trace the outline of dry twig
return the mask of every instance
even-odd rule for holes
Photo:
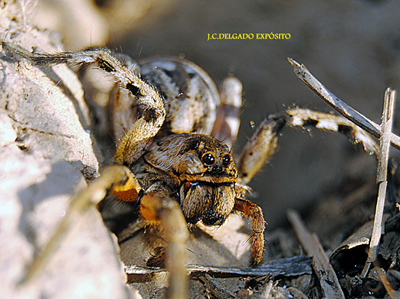
[[[388,293],[390,298],[393,299],[395,299],[399,297],[396,295],[396,291],[393,289],[385,272],[382,268],[378,268],[377,271],[379,277],[381,281]]]
[[[209,275],[205,273],[205,275],[199,277],[199,279],[203,284],[206,287],[207,291],[211,293],[214,297],[222,299],[226,299],[235,298],[235,295],[230,292],[222,287],[218,282]]]
[[[197,266],[193,265],[187,267],[187,271],[191,274],[198,275],[210,274],[227,276],[228,275],[236,276],[240,275],[245,276],[264,276],[272,273],[276,276],[284,276],[288,277],[293,276],[299,276],[305,274],[312,274],[311,261],[310,257],[300,256],[294,256],[296,257],[285,258],[268,262],[258,266],[257,268],[246,268],[224,267],[217,267]],[[134,266],[125,266],[125,273],[128,275],[145,275],[165,272],[165,269]]]
[[[387,171],[389,154],[390,140],[390,136],[392,128],[394,112],[395,91],[388,88],[385,93],[384,102],[384,107],[382,117],[380,145],[380,153],[378,162],[377,175],[376,181],[379,186],[373,229],[369,248],[369,252],[367,261],[362,272],[361,277],[366,277],[371,264],[377,260],[378,250],[379,245],[382,232],[382,223],[384,206],[386,197],[387,183]]]
[[[308,255],[313,257],[313,264],[315,272],[319,278],[320,284],[326,298],[345,298],[344,294],[342,290],[335,272],[330,263],[328,258],[323,249],[316,235],[309,232],[303,223],[298,213],[292,209],[287,212],[288,218],[291,223],[302,246]]]

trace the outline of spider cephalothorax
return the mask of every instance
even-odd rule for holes
[[[150,180],[146,180],[145,189],[154,184],[161,184],[163,188],[171,190],[171,196],[179,202],[187,222],[194,224],[201,220],[208,225],[221,225],[233,209],[236,195],[235,184],[238,180],[237,169],[228,146],[222,142],[210,136],[201,134],[173,134],[153,142],[140,162],[133,166],[133,171],[139,175],[145,171],[154,173]]]

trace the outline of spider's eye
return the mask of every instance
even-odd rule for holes
[[[202,155],[201,159],[204,164],[208,166],[210,166],[214,164],[215,164],[215,158],[213,154],[209,153],[206,153]]]
[[[231,162],[231,158],[229,154],[227,154],[222,157],[222,163],[224,167],[225,165],[225,167],[229,166],[230,162]]]

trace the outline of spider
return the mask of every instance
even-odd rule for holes
[[[341,117],[304,109],[291,109],[266,117],[248,141],[239,157],[235,159],[231,149],[239,131],[242,86],[239,80],[233,77],[225,78],[219,91],[207,73],[198,66],[186,60],[172,57],[162,57],[144,60],[137,63],[123,54],[114,54],[106,48],[90,48],[83,51],[48,54],[32,53],[16,45],[2,41],[3,48],[38,65],[53,65],[63,63],[74,65],[93,64],[116,79],[117,87],[111,98],[112,128],[116,145],[114,165],[104,168],[100,177],[72,199],[68,215],[98,203],[110,192],[121,201],[131,203],[136,209],[140,221],[161,222],[167,247],[161,248],[147,263],[152,266],[166,266],[170,273],[169,297],[174,298],[186,298],[188,279],[185,269],[186,244],[189,228],[200,222],[207,226],[222,226],[231,213],[239,213],[252,221],[250,265],[256,266],[263,258],[265,221],[260,207],[246,199],[246,193],[250,190],[247,185],[276,151],[279,133],[285,124],[302,127],[313,126],[317,128],[345,133],[355,140],[363,143],[366,150],[376,153],[377,149],[366,133]],[[61,224],[55,238],[48,243],[42,256],[51,251],[64,228]],[[28,278],[42,266],[40,256],[32,265]],[[63,222],[69,222],[71,217],[64,217]]]

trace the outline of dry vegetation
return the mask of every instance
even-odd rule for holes
[[[384,99],[382,95],[388,84],[395,89],[399,86],[399,59],[398,12],[389,1],[365,1],[322,3],[310,1],[302,9],[296,2],[252,1],[245,8],[240,1],[208,3],[209,7],[189,1],[137,1],[135,7],[126,8],[135,1],[97,1],[98,6],[89,1],[59,2],[44,9],[46,1],[39,1],[38,11],[33,8],[33,1],[0,1],[0,38],[9,37],[28,49],[36,47],[49,53],[65,49],[57,33],[36,29],[32,24],[61,31],[67,46],[73,49],[110,42],[130,50],[134,59],[159,54],[184,55],[204,67],[218,81],[231,71],[243,81],[246,94],[242,139],[251,134],[251,129],[247,124],[292,103],[328,111],[325,104],[310,100],[312,93],[296,80],[285,57],[290,56],[307,63],[309,69],[321,75],[321,81],[344,100],[373,119],[380,119]],[[266,170],[268,178],[260,176],[253,187],[271,225],[267,237],[265,264],[259,269],[248,269],[239,263],[233,244],[246,244],[248,226],[239,218],[212,240],[212,232],[197,232],[193,246],[197,249],[206,244],[205,251],[226,246],[222,254],[207,258],[206,267],[190,267],[192,297],[236,298],[396,298],[400,296],[398,187],[399,181],[396,160],[387,158],[388,143],[398,147],[397,136],[391,133],[390,122],[397,119],[393,108],[385,108],[382,124],[377,125],[364,118],[354,121],[376,137],[385,136],[381,141],[377,180],[375,159],[360,151],[356,153],[344,141],[312,132],[313,138],[307,134],[285,132],[279,155]],[[165,294],[166,273],[160,270],[126,267],[128,288],[118,255],[119,248],[94,209],[79,218],[59,245],[44,272],[32,284],[20,285],[27,266],[44,245],[67,208],[69,198],[89,180],[98,175],[99,168],[106,163],[110,147],[99,146],[93,133],[104,134],[100,114],[93,121],[83,98],[83,89],[76,75],[68,67],[38,68],[26,62],[18,62],[1,52],[0,57],[0,203],[0,287],[7,298],[162,298]],[[207,32],[256,32],[261,30],[291,32],[291,41],[206,42]],[[334,101],[333,106],[353,120],[359,116],[340,103]],[[379,241],[378,251],[369,251],[371,235]],[[380,213],[375,212],[378,194],[381,194]],[[286,224],[287,208],[299,209],[304,219],[295,211],[289,210]],[[385,99],[388,104],[393,96],[389,91]],[[399,156],[394,148],[390,155]],[[224,240],[227,234],[234,240]],[[382,238],[379,231],[382,222]]]

